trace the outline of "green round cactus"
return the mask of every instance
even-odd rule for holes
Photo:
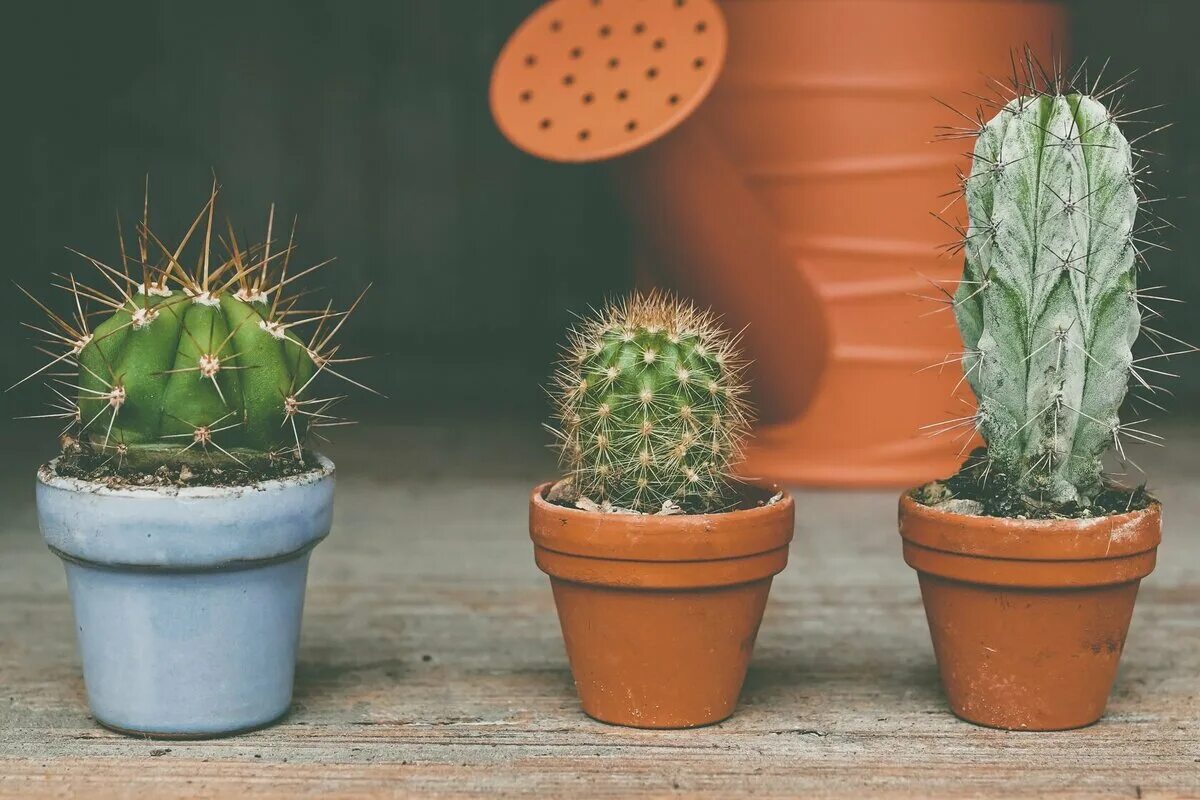
[[[203,301],[181,289],[169,289],[137,306],[138,299],[123,305],[96,328],[93,338],[78,355],[81,368],[78,403],[86,432],[94,442],[109,439],[140,451],[150,444],[170,452],[195,443],[271,453],[286,448],[293,433],[288,427],[289,417],[297,412],[296,393],[316,371],[313,360],[304,343],[289,331],[270,324],[270,309],[260,302],[248,302],[230,294]],[[104,417],[106,427],[96,425]]]
[[[49,315],[56,331],[33,327],[67,350],[48,363],[78,366],[76,380],[57,380],[73,397],[51,387],[65,404],[56,407],[80,442],[132,469],[151,471],[163,465],[200,464],[247,467],[265,466],[285,456],[301,459],[309,429],[343,421],[327,412],[341,397],[315,397],[311,386],[322,372],[342,377],[332,366],[339,361],[330,341],[350,312],[295,310],[295,298],[284,297],[284,290],[298,275],[288,276],[288,264],[295,242],[272,252],[273,209],[265,242],[242,250],[230,228],[225,244],[229,255],[218,264],[210,257],[216,188],[177,249],[168,249],[149,230],[145,218],[139,228],[137,256],[127,255],[122,238],[120,270],[86,256],[107,282],[104,290],[81,285],[71,275],[61,287],[71,292],[76,310],[70,322],[38,303]],[[181,266],[182,253],[206,217],[207,225],[197,265],[192,271]],[[99,305],[103,319],[90,331],[88,305]],[[306,323],[315,326],[305,339],[295,333]],[[156,247],[162,257],[150,257]]]
[[[697,311],[693,305],[662,294],[636,295],[587,320],[571,332],[550,392],[557,408],[554,429],[573,489],[581,496],[639,512],[658,513],[668,501],[689,512],[715,511],[730,506],[737,498],[730,485],[732,467],[739,461],[750,415],[741,378],[744,365],[732,339],[719,327],[711,313]]]

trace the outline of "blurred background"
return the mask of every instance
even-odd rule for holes
[[[272,201],[285,218],[297,215],[300,263],[339,257],[320,281],[344,307],[367,282],[374,287],[345,334],[346,350],[382,356],[359,373],[391,399],[355,398],[350,412],[365,419],[414,424],[500,419],[522,427],[534,438],[545,409],[540,387],[571,316],[635,284],[630,217],[606,165],[555,165],[520,152],[500,135],[488,110],[490,67],[510,33],[539,4],[534,0],[390,0],[386,2],[169,2],[126,0],[117,4],[41,2],[10,9],[3,68],[7,114],[0,131],[4,168],[2,276],[46,296],[49,272],[90,269],[64,246],[116,259],[115,214],[131,220],[140,208],[144,175],[150,176],[152,228],[169,240],[181,234],[204,201],[214,170],[222,185],[221,209],[239,229],[260,236]],[[1068,4],[1067,40],[1073,61],[1110,62],[1111,79],[1137,69],[1124,108],[1166,105],[1141,116],[1176,124],[1152,139],[1159,212],[1177,227],[1165,239],[1171,251],[1151,251],[1151,282],[1190,302],[1200,301],[1200,274],[1192,264],[1200,246],[1198,198],[1189,190],[1199,177],[1200,63],[1194,58],[1194,1],[1079,0]],[[6,421],[39,408],[41,388],[33,382],[3,396],[4,429],[52,431],[39,423]],[[1165,405],[1187,415],[1200,395],[1200,363],[1186,364]],[[38,312],[15,290],[0,291],[3,317],[13,338]],[[0,379],[6,387],[39,363],[29,347],[16,346],[3,358]],[[1161,321],[1165,332],[1200,341],[1200,318],[1187,305]],[[915,52],[952,46],[933,33],[901,44]],[[932,193],[904,212],[922,219],[944,204]],[[952,169],[940,181],[952,186]]]

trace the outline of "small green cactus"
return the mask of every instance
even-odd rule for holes
[[[635,295],[582,322],[570,335],[550,390],[556,408],[555,427],[562,462],[577,494],[597,502],[645,513],[661,512],[668,501],[686,512],[702,513],[730,507],[737,498],[731,486],[731,469],[739,460],[750,417],[742,376],[744,366],[734,340],[718,326],[713,315],[666,294]]]
[[[1151,435],[1118,419],[1130,383],[1154,391],[1148,374],[1159,372],[1139,364],[1131,350],[1142,326],[1143,297],[1137,288],[1137,269],[1146,230],[1156,230],[1155,222],[1138,227],[1140,197],[1132,147],[1100,94],[1065,89],[1058,78],[1040,84],[1035,75],[1042,73],[1026,55],[1027,74],[988,122],[980,111],[978,129],[960,129],[976,139],[971,174],[961,177],[970,219],[958,247],[966,251],[964,274],[952,300],[964,348],[961,357],[965,375],[978,401],[977,413],[936,427],[947,430],[974,425],[987,442],[987,459],[979,465],[996,491],[1016,497],[1030,507],[1089,507],[1105,485],[1102,458],[1114,444],[1123,457],[1122,439],[1152,441]],[[1173,354],[1160,345],[1156,358]]]
[[[329,262],[289,275],[295,232],[283,248],[273,243],[274,210],[269,214],[265,242],[242,249],[231,226],[223,240],[228,255],[218,263],[212,258],[213,218],[217,192],[215,184],[211,196],[177,247],[168,249],[148,228],[148,202],[138,232],[138,253],[128,254],[121,236],[120,269],[85,255],[104,279],[104,289],[84,286],[71,274],[55,284],[71,293],[73,309],[69,317],[60,316],[35,299],[51,320],[49,329],[30,325],[62,352],[45,351],[54,359],[33,375],[64,364],[79,370],[72,381],[56,378],[49,386],[58,399],[53,415],[65,418],[73,440],[115,461],[118,467],[150,472],[164,465],[199,464],[258,469],[288,457],[303,460],[305,440],[312,429],[346,422],[329,412],[342,396],[320,397],[313,392],[314,380],[323,373],[345,378],[335,368],[338,348],[330,342],[359,301],[346,312],[296,309],[296,298],[283,295],[295,279]],[[203,225],[203,244],[193,270],[183,266],[185,248]],[[89,325],[94,312],[104,318],[93,328]],[[296,332],[305,324],[311,326],[304,339]]]

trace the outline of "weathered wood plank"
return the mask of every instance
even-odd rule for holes
[[[891,494],[806,492],[798,500],[799,524],[790,567],[776,582],[739,713],[721,725],[685,732],[639,732],[594,723],[578,711],[545,578],[534,568],[525,527],[525,493],[549,462],[519,436],[377,428],[360,432],[334,451],[343,463],[335,533],[314,555],[293,713],[283,724],[263,732],[210,742],[159,742],[124,738],[96,727],[87,715],[62,572],[36,535],[28,476],[5,467],[0,492],[6,511],[0,534],[0,797],[316,797],[586,795],[1010,797],[1199,797],[1200,793],[1200,496],[1199,434],[1176,432],[1173,448],[1150,465],[1169,511],[1159,569],[1144,585],[1109,715],[1086,730],[1055,734],[1003,733],[962,724],[945,711],[914,577],[900,559]],[[403,454],[394,466],[382,454]]]

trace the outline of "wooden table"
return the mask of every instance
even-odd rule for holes
[[[127,739],[96,726],[87,713],[62,569],[37,535],[31,497],[35,453],[14,447],[0,471],[0,796],[254,798],[541,795],[546,798],[628,795],[863,797],[1200,797],[1200,430],[1175,430],[1168,450],[1142,455],[1167,510],[1167,531],[1157,571],[1144,585],[1108,715],[1093,728],[1057,734],[1008,733],[977,728],[951,717],[941,696],[915,578],[900,559],[892,493],[802,492],[797,499],[798,529],[788,570],[777,579],[739,711],[726,723],[688,732],[642,732],[596,724],[578,710],[546,579],[534,568],[525,526],[527,489],[554,468],[533,425],[503,431],[362,427],[331,449],[341,468],[335,531],[313,558],[293,713],[269,731],[202,743]]]

